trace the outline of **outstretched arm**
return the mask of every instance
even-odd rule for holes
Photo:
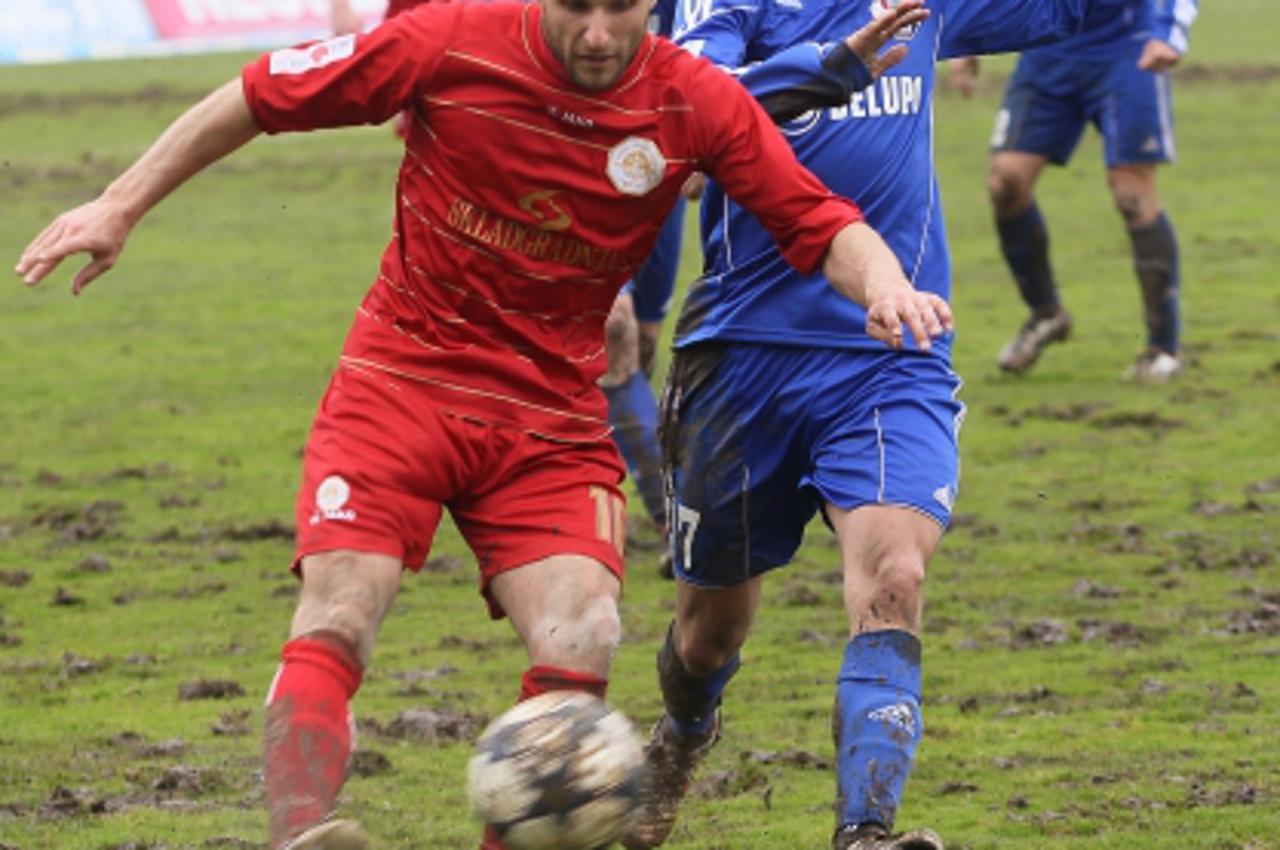
[[[951,330],[953,326],[953,317],[947,302],[936,294],[916,290],[905,277],[898,259],[876,231],[863,221],[846,226],[835,234],[823,262],[822,272],[833,287],[847,298],[867,308],[866,331],[873,337],[897,349],[902,347],[905,324],[920,350],[929,350],[931,339]]]
[[[24,251],[14,270],[28,286],[37,284],[71,254],[89,253],[91,260],[75,274],[71,290],[78,295],[90,282],[113,266],[131,230],[147,211],[202,169],[245,144],[260,132],[246,101],[240,78],[230,81],[180,116],[129,169],[112,182],[97,199],[60,215],[36,237]]]
[[[880,52],[898,30],[919,24],[929,16],[929,11],[923,8],[923,0],[905,0],[901,4],[833,45],[821,46],[811,43],[795,45],[747,68],[729,69],[758,101],[775,123],[784,123],[811,109],[847,104],[853,94],[864,89],[907,56],[908,48],[904,43]],[[719,46],[712,42],[707,54],[712,60]],[[698,35],[698,30],[693,30],[690,37]]]

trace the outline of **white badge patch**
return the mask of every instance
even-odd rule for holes
[[[341,476],[331,475],[322,481],[316,492],[315,499],[317,507],[324,511],[335,511],[343,507],[350,497],[350,486]]]
[[[666,160],[655,142],[644,137],[630,136],[609,150],[606,172],[613,185],[623,194],[641,196],[651,191],[659,185],[665,173]]]
[[[351,495],[350,485],[342,476],[332,475],[325,478],[317,488],[315,495],[316,508],[309,520],[313,526],[327,520],[354,522],[357,518],[357,511],[345,507]]]
[[[280,49],[270,54],[269,74],[274,75],[296,75],[317,69],[352,56],[354,52],[356,38],[354,34],[347,34],[316,43],[305,47]]]

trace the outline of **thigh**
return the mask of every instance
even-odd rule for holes
[[[482,589],[494,618],[504,615],[504,607],[492,591],[492,583],[499,574],[555,556],[578,555],[604,566],[620,582],[624,573],[623,556],[626,533],[626,502],[620,486],[625,468],[611,440],[559,444],[507,426],[493,426],[489,460],[466,492],[448,504],[459,530],[478,559]]]
[[[843,358],[849,365],[830,369],[822,406],[825,426],[812,447],[812,473],[801,483],[816,490],[821,500],[845,511],[868,505],[886,505],[907,508],[932,519],[941,529],[948,525],[959,484],[958,438],[965,407],[958,399],[961,381],[944,359],[928,355],[887,353],[850,352]]]
[[[1103,137],[1106,165],[1110,168],[1127,164],[1145,164],[1169,162],[1175,158],[1176,152],[1173,129],[1170,77],[1168,73],[1152,73],[1138,69],[1135,56],[1114,63],[1107,76],[1103,92],[1098,95],[1094,109],[1095,121]]]
[[[660,429],[667,486],[674,574],[683,581],[706,589],[738,585],[790,560],[818,504],[798,487],[804,472],[804,378],[795,370],[802,349],[744,345],[701,344],[678,352],[669,377]]]
[[[446,422],[425,403],[419,387],[398,385],[385,377],[340,365],[319,405],[305,449],[302,480],[294,507],[298,541],[294,568],[304,556],[332,550],[350,550],[398,557],[405,566],[417,570],[425,558],[442,512],[442,503],[463,479],[466,451],[449,431]]]
[[[1086,123],[1086,116],[1078,96],[1077,83],[1069,65],[1040,59],[1025,53],[1021,58],[1006,88],[1001,106],[997,114],[990,145],[992,152],[1016,151],[1042,156],[1056,164],[1066,164],[1081,137]]]

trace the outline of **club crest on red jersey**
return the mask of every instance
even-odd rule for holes
[[[660,184],[665,173],[666,160],[655,142],[644,137],[632,136],[623,140],[609,150],[606,173],[613,184],[623,194],[635,196],[645,195]]]

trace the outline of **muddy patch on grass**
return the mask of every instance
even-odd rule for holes
[[[183,701],[214,699],[229,699],[244,696],[246,692],[242,685],[233,680],[217,679],[202,680],[180,684],[178,691],[178,700]]]
[[[472,741],[488,723],[488,717],[469,713],[416,707],[402,711],[392,720],[385,724],[373,718],[361,719],[357,722],[360,730],[382,737],[432,745],[446,745],[457,741]]]
[[[59,506],[47,508],[36,514],[29,522],[29,528],[46,531],[53,534],[59,543],[72,543],[95,540],[114,535],[120,522],[125,506],[120,501],[100,500],[80,506]]]
[[[823,771],[830,770],[834,767],[834,762],[829,758],[804,750],[789,749],[780,751],[768,750],[749,750],[741,753],[740,758],[743,762],[767,766],[773,765]]]
[[[147,105],[169,105],[177,107],[185,107],[200,100],[208,92],[176,88],[161,84],[152,84],[140,89],[129,91],[88,91],[51,94],[36,92],[26,92],[19,94],[0,94],[0,117],[12,115],[50,114],[62,116],[72,112],[88,109],[93,110],[113,109],[126,106]]]
[[[22,587],[29,583],[32,577],[30,572],[23,570],[0,570],[0,586],[13,587]]]

